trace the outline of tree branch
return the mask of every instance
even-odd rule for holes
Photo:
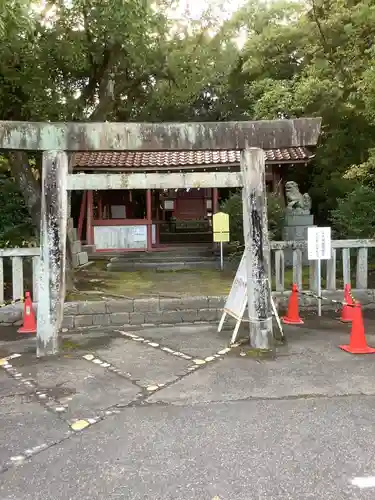
[[[317,11],[317,8],[315,0],[311,0],[313,17],[315,23],[317,27],[320,34],[322,45],[324,52],[328,54],[330,58],[331,49],[329,47],[329,45],[321,24],[319,18]]]

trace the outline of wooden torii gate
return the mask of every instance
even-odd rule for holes
[[[321,118],[263,121],[199,123],[53,123],[0,121],[0,150],[43,151],[41,217],[39,289],[37,340],[37,357],[58,353],[58,334],[61,327],[65,294],[65,268],[68,208],[67,190],[148,189],[234,187],[243,187],[243,213],[248,285],[248,305],[250,325],[250,341],[253,348],[272,349],[272,320],[270,296],[270,285],[267,279],[270,266],[270,256],[267,223],[265,184],[265,159],[263,149],[273,149],[316,145],[320,134]],[[68,171],[68,153],[72,151],[114,151],[203,150],[238,149],[243,150],[241,156],[241,172],[158,173],[88,174],[73,174]]]

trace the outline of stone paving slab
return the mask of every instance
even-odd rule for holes
[[[113,340],[109,346],[105,348],[96,349],[95,353],[101,358],[117,367],[123,371],[128,372],[130,377],[142,386],[146,387],[152,385],[165,384],[177,379],[181,375],[186,373],[188,368],[192,363],[180,358],[143,344],[121,338]]]
[[[149,398],[149,402],[158,402],[178,404],[192,404],[216,401],[256,398],[273,398],[351,395],[356,394],[375,395],[375,355],[353,356],[339,349],[337,346],[348,341],[347,335],[339,332],[326,338],[320,334],[301,336],[292,335],[289,329],[289,343],[280,349],[275,360],[256,360],[250,357],[240,357],[240,351],[246,352],[247,347],[240,347],[234,350],[223,359],[194,373],[188,378],[182,380]]]
[[[19,395],[23,394],[28,391],[23,387],[15,380],[11,378],[0,368],[0,405],[4,405],[5,401],[2,402],[1,399],[10,396],[19,394]]]
[[[327,357],[330,352],[339,353],[338,346],[342,344],[348,344],[350,338],[351,324],[345,324],[341,322],[336,318],[309,316],[304,318],[305,324],[296,326],[284,325],[285,334],[288,341],[287,345],[277,349],[279,354],[284,354],[286,353],[303,355],[309,352],[324,353]],[[364,323],[367,341],[369,345],[375,345],[375,322],[373,318],[365,318]],[[354,359],[371,360],[372,356],[362,356],[358,357],[354,356]]]
[[[19,370],[24,377],[34,380],[39,390],[51,397],[58,403],[52,407],[68,406],[62,414],[65,419],[88,418],[93,417],[100,411],[117,404],[125,405],[133,401],[141,390],[130,381],[100,366],[74,357],[62,357],[37,361],[32,355],[24,355],[12,361],[13,366]]]
[[[217,325],[209,325],[205,324],[197,325],[191,325],[180,325],[150,328],[143,331],[142,335],[148,339],[152,339],[154,341],[198,358],[204,358],[213,354],[229,344],[232,333],[232,331],[227,329],[217,333]],[[132,331],[125,328],[123,329],[126,331]]]
[[[22,395],[11,396],[4,399],[0,399],[0,427],[1,431],[0,458],[0,468],[4,466],[12,457],[16,457],[23,454],[29,450],[30,455],[33,448],[40,447],[47,447],[67,436],[69,429],[68,425],[57,416],[51,413],[37,402],[31,399],[31,395]]]
[[[4,500],[65,500],[69,499],[92,500],[140,500],[253,500],[373,500],[374,489],[362,490],[351,485],[351,480],[357,476],[370,476],[374,474],[375,452],[372,439],[374,398],[351,397],[343,399],[268,401],[249,401],[178,408],[153,406],[129,409],[88,429],[82,438],[77,436],[34,457],[32,461],[3,474],[0,486],[0,497]]]

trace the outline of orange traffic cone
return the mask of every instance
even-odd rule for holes
[[[346,284],[344,290],[344,303],[341,314],[340,321],[345,323],[352,322],[353,314],[353,309],[355,309],[351,306],[354,304],[353,297],[352,299],[350,284]]]
[[[375,349],[372,348],[367,345],[363,321],[361,306],[359,303],[355,303],[353,308],[352,317],[352,327],[350,335],[350,340],[349,345],[340,345],[339,347],[344,350],[350,353],[354,354],[358,354],[375,353]]]
[[[24,311],[23,322],[23,326],[18,329],[18,333],[36,333],[36,320],[32,302],[29,292],[26,292],[25,295]]]
[[[298,289],[296,284],[293,284],[292,291],[289,301],[287,315],[282,318],[283,323],[288,324],[295,325],[300,324],[304,324],[304,321],[300,318],[298,308]]]

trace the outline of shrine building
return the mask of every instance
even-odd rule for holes
[[[229,196],[229,189],[200,189],[193,186],[189,189],[147,190],[108,190],[76,192],[72,205],[72,212],[78,232],[78,238],[95,252],[117,252],[122,253],[134,251],[159,251],[180,244],[212,242],[212,215],[219,210],[220,201]],[[195,172],[199,181],[199,172],[240,171],[240,150],[207,150],[206,151],[112,152],[81,152],[72,154],[71,165],[74,173],[148,173]],[[307,164],[315,155],[304,147],[291,148],[266,150],[266,183],[268,191],[283,190],[283,175],[287,165]]]

